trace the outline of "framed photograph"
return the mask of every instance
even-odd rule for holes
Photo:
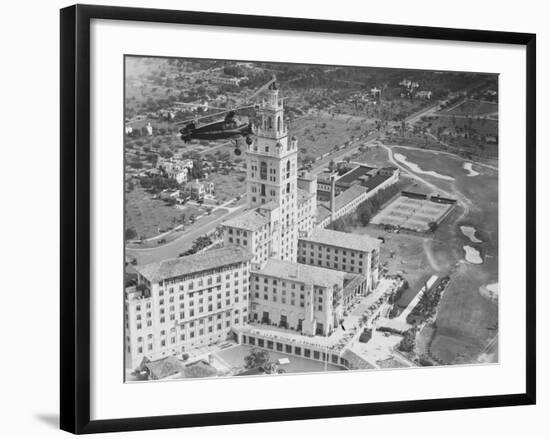
[[[535,404],[535,38],[533,34],[195,12],[76,5],[61,10],[61,428],[73,434]]]

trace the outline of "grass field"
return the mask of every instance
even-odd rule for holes
[[[441,111],[442,114],[475,116],[478,115],[489,114],[498,112],[498,104],[490,102],[485,101],[471,100],[467,100],[459,105],[448,110]]]
[[[473,165],[479,175],[470,177],[463,167],[464,161],[450,156],[426,151],[406,150],[402,148],[394,148],[394,152],[400,151],[407,154],[408,160],[417,164],[423,169],[433,169],[442,174],[455,176],[454,183],[428,176],[423,176],[426,180],[455,194],[462,202],[462,213],[458,210],[445,220],[430,243],[430,250],[433,261],[454,261],[451,267],[451,280],[440,303],[436,321],[437,329],[430,351],[440,360],[451,363],[476,361],[477,356],[486,344],[495,334],[494,326],[498,324],[498,305],[480,295],[479,290],[481,286],[498,281],[498,172],[487,168]],[[469,225],[475,228],[479,237],[484,242],[474,245],[484,256],[481,265],[468,264],[463,260],[464,256],[463,245],[473,245],[460,230],[460,225]]]
[[[231,171],[229,174],[225,175],[221,173],[213,173],[209,175],[209,180],[214,183],[216,197],[221,203],[240,196],[242,201],[244,202],[246,198],[246,184],[244,180],[245,176],[245,172],[237,172]]]
[[[317,116],[306,116],[299,119],[294,122],[290,131],[291,135],[295,136],[299,139],[298,148],[300,150],[299,159],[304,160],[310,158],[314,159],[321,156],[325,153],[333,151],[335,146],[339,146],[350,140],[358,137],[370,129],[370,124],[367,124],[363,119],[349,116],[342,117],[338,116],[333,118],[329,116],[315,115]]]
[[[136,186],[133,190],[126,194],[126,204],[125,209],[126,229],[131,228],[136,231],[138,237],[147,238],[155,236],[162,232],[170,229],[181,223],[182,214],[185,214],[187,220],[193,215],[198,215],[202,213],[202,210],[193,206],[186,206],[182,209],[179,209],[174,206],[169,206],[164,202],[157,199],[153,199],[150,193],[146,192],[143,188]]]
[[[419,338],[419,353],[430,352],[436,360],[449,364],[477,362],[485,347],[495,337],[498,324],[498,304],[480,295],[480,287],[498,281],[498,172],[474,163],[472,169],[480,174],[472,177],[463,166],[468,161],[438,152],[394,147],[392,152],[406,155],[408,161],[417,165],[424,171],[433,170],[442,175],[453,176],[455,180],[451,181],[426,174],[419,174],[424,180],[459,199],[459,203],[442,222],[434,234],[426,235],[386,232],[373,224],[355,231],[385,238],[385,243],[381,249],[381,260],[387,267],[390,273],[400,273],[409,281],[409,287],[397,303],[400,309],[405,307],[432,274],[445,275],[450,274],[451,280],[442,298],[438,308],[435,333],[423,332]],[[466,244],[473,246],[483,255],[483,263],[478,265],[467,263],[464,259],[464,248]],[[476,229],[476,236],[484,242],[473,243],[460,230],[460,225],[468,225]],[[420,192],[433,192],[419,183],[413,190]]]

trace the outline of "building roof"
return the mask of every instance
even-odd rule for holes
[[[336,212],[337,212],[344,207],[359,197],[363,195],[366,191],[365,187],[357,184],[354,184],[349,188],[339,194],[335,197],[334,204],[334,208]],[[330,214],[330,208],[320,203],[317,207],[317,223],[327,218]]]
[[[154,379],[161,379],[173,375],[180,373],[184,370],[184,366],[177,358],[173,357],[167,357],[161,359],[144,363],[143,367],[147,369]]]
[[[356,184],[342,192],[337,196],[335,198],[335,210],[337,211],[353,201],[362,195],[366,192],[365,187],[360,185]]]
[[[327,287],[331,287],[336,284],[342,285],[346,275],[346,272],[325,268],[275,259],[269,259],[264,267],[260,270],[256,271],[258,274],[307,284]]]
[[[275,201],[273,200],[258,206],[258,209],[270,210],[271,211],[279,208],[279,204]]]
[[[151,282],[156,282],[171,278],[200,272],[219,267],[226,266],[250,260],[252,256],[247,250],[239,246],[225,246],[220,248],[211,250],[206,252],[177,258],[164,260],[160,262],[148,264],[144,266],[136,267],[136,271]]]
[[[347,294],[353,294],[356,288],[360,285],[367,282],[367,278],[359,274],[348,274],[345,279],[343,292],[344,296]]]
[[[364,184],[364,187],[366,187],[367,191],[371,191],[388,179],[391,176],[385,175],[381,175],[379,174],[374,176],[370,179]]]
[[[307,200],[312,198],[316,195],[313,193],[309,193],[308,191],[298,188],[297,195],[297,202],[298,204],[302,203]]]
[[[365,175],[370,171],[376,168],[363,165],[360,165],[343,175],[337,180],[337,184],[342,183],[347,184],[351,184],[356,181],[361,177]]]
[[[366,234],[362,235],[349,233],[320,228],[315,228],[309,237],[300,238],[300,240],[309,243],[326,245],[336,247],[358,251],[370,251],[379,248],[381,241]]]
[[[198,189],[203,186],[204,186],[202,182],[196,179],[187,183],[186,187],[192,189]]]
[[[225,221],[221,224],[224,226],[242,229],[247,230],[254,231],[269,223],[269,219],[255,209],[243,213],[240,215]]]
[[[213,376],[217,376],[217,370],[204,361],[199,361],[189,365],[185,367],[184,371],[184,376],[187,378],[200,378]]]
[[[316,218],[317,222],[320,222],[324,220],[328,217],[330,216],[330,209],[326,206],[322,204],[318,204],[317,209],[317,213]]]

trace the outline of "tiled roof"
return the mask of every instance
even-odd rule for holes
[[[316,220],[318,223],[324,220],[328,217],[330,216],[330,209],[324,205],[323,204],[319,204],[318,203],[317,208]]]
[[[193,364],[188,365],[184,370],[184,376],[187,378],[201,378],[213,376],[217,376],[217,370],[204,361],[200,361]]]
[[[356,199],[357,198],[362,195],[366,192],[364,187],[359,185],[353,185],[348,189],[344,191],[335,197],[335,207],[337,211]]]
[[[376,168],[363,165],[360,165],[343,175],[337,180],[337,184],[340,183],[348,183],[350,184],[358,180],[362,176],[366,175],[370,171]]]
[[[238,246],[224,246],[224,247],[205,252],[149,264],[144,266],[136,267],[136,271],[147,279],[152,282],[156,282],[180,276],[199,272],[215,268],[243,262],[252,258],[252,256],[245,248]]]
[[[370,251],[379,248],[381,241],[366,234],[361,235],[319,228],[315,228],[309,237],[300,238],[301,241],[316,244],[327,245],[351,250],[360,251]]]
[[[344,207],[365,193],[366,191],[364,187],[359,185],[354,185],[349,188],[335,197],[335,211],[337,212]],[[319,204],[317,208],[317,223],[327,218],[330,214],[330,208],[322,204]]]
[[[367,191],[371,191],[388,179],[391,176],[386,175],[382,175],[378,174],[373,177],[367,181],[364,185],[367,189]]]
[[[336,284],[342,286],[346,275],[345,272],[319,267],[275,259],[269,259],[263,269],[254,272],[256,273],[277,278],[304,283],[308,285],[315,285],[319,286],[330,287]]]
[[[240,215],[233,218],[227,220],[222,223],[223,226],[231,227],[254,231],[263,226],[269,223],[269,219],[265,216],[261,214],[256,210],[251,210],[246,212],[245,212]]]
[[[155,379],[161,379],[175,374],[180,373],[184,370],[184,366],[177,358],[173,357],[167,357],[165,358],[148,362],[143,365],[153,375]]]

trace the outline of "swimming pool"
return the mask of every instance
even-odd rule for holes
[[[301,373],[312,372],[335,371],[341,371],[346,370],[344,367],[328,363],[303,358],[288,354],[270,351],[269,350],[270,361],[276,361],[282,358],[288,358],[291,363],[280,366],[288,373]],[[215,354],[230,366],[238,368],[244,367],[244,358],[249,352],[251,348],[250,346],[238,345],[218,352]]]

